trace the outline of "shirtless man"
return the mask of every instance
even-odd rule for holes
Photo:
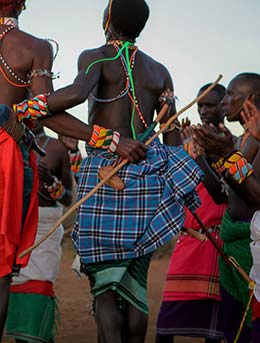
[[[22,259],[17,258],[18,254],[34,242],[36,232],[38,207],[37,202],[37,173],[32,173],[35,166],[33,154],[29,151],[28,134],[26,140],[21,141],[20,133],[24,127],[18,125],[19,138],[10,135],[0,128],[0,164],[1,168],[0,179],[0,209],[0,292],[0,339],[5,321],[11,275],[14,264],[24,267],[28,263],[29,255]],[[0,105],[0,127],[6,122],[6,118],[13,118],[9,108],[27,98],[29,94],[48,93],[53,92],[51,71],[53,60],[53,53],[51,45],[47,41],[40,39],[20,30],[18,24],[18,18],[25,5],[25,0],[0,0],[0,7],[0,103],[5,105]],[[73,117],[63,113],[42,120],[42,124],[63,135],[87,141],[91,138],[92,128]],[[127,139],[125,144],[122,136],[116,152],[128,158],[130,153],[131,161],[140,158],[139,151],[144,155],[145,148],[137,141]],[[15,134],[12,124],[9,128],[10,133]],[[13,196],[16,196],[16,207],[13,206]],[[19,140],[18,145],[15,139]],[[137,147],[137,151],[132,152]]]
[[[21,269],[18,277],[14,277],[12,281],[6,328],[7,335],[15,338],[17,343],[27,342],[29,337],[36,342],[54,342],[54,338],[55,328],[57,324],[55,314],[57,310],[56,305],[57,301],[54,290],[54,283],[56,279],[60,268],[61,250],[61,243],[63,236],[63,227],[61,224],[53,235],[47,240],[37,249],[32,252],[28,265]],[[41,239],[57,221],[62,216],[63,210],[63,206],[70,206],[72,199],[72,174],[70,168],[68,150],[59,140],[46,135],[44,130],[39,121],[37,121],[33,130],[39,145],[47,153],[45,157],[36,156],[39,172],[39,188],[38,192],[39,204],[39,216],[36,240]],[[22,310],[23,316],[19,315]]]
[[[145,161],[138,164],[130,164],[118,172],[126,187],[121,192],[106,186],[80,206],[77,220],[72,236],[76,250],[80,257],[82,271],[88,274],[94,299],[94,309],[100,342],[122,343],[123,326],[128,342],[143,343],[146,335],[148,310],[146,294],[147,282],[147,274],[152,252],[173,237],[181,228],[184,217],[184,205],[189,198],[192,206],[197,204],[193,192],[201,177],[201,173],[197,166],[181,148],[175,148],[160,144],[158,140],[149,147]],[[123,136],[136,139],[153,122],[154,112],[161,109],[166,98],[171,100],[169,110],[161,122],[165,122],[169,115],[175,114],[175,106],[173,96],[173,84],[169,73],[165,67],[137,48],[135,41],[144,27],[150,11],[144,0],[110,0],[104,14],[103,26],[106,37],[106,44],[98,48],[81,52],[78,62],[78,74],[73,84],[56,91],[47,97],[45,104],[50,112],[57,112],[77,105],[88,99],[89,105],[89,123],[95,127],[90,142],[91,147],[87,146],[87,158],[83,160],[79,175],[78,194],[80,199],[97,184],[99,167],[115,165],[118,161],[112,154],[119,137]],[[140,146],[129,155],[130,162],[145,154]],[[171,131],[164,134],[164,142],[171,145],[176,135]],[[104,130],[103,126],[111,128],[113,132]],[[114,141],[112,146],[110,136]]]
[[[221,138],[205,128],[202,127],[195,129],[195,139],[205,150],[208,157],[213,159],[216,167],[216,159],[219,158],[218,165],[222,170],[222,174],[229,185],[228,209],[222,221],[221,236],[224,242],[223,250],[229,255],[233,256],[248,274],[252,264],[252,259],[249,246],[250,238],[250,221],[255,211],[259,209],[260,173],[260,143],[253,138],[247,131],[238,139],[235,147],[232,142],[232,136],[226,128],[222,127],[223,135]],[[224,327],[225,337],[228,342],[233,342],[237,332],[248,301],[248,285],[242,278],[221,260],[220,263],[220,277],[222,288],[222,297],[224,320]],[[224,111],[228,121],[238,121],[242,126],[244,124],[241,113],[244,104],[246,100],[250,100],[258,108],[260,108],[260,75],[252,73],[242,73],[233,78],[228,86],[226,95],[222,102]],[[251,342],[251,319],[249,314],[244,326],[238,342]]]

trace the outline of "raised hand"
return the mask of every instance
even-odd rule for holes
[[[147,146],[139,141],[138,140],[134,140],[130,138],[120,136],[120,140],[116,151],[116,153],[124,159],[126,159],[131,163],[136,162],[145,158],[145,155],[147,150]]]
[[[230,153],[233,149],[234,151],[233,137],[230,131],[222,124],[219,125],[220,134],[213,131],[211,127],[207,125],[194,127],[194,132],[193,137],[196,143],[203,147],[207,156],[212,159],[214,159],[217,157],[223,157]]]
[[[245,124],[245,126],[249,131],[250,133],[255,139],[260,140],[260,112],[254,104],[248,100],[246,100],[243,106],[243,110],[241,113],[242,118]]]

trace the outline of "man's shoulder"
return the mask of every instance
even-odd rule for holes
[[[52,48],[51,43],[47,40],[33,35],[27,32],[19,30],[16,35],[17,40],[21,43],[24,48],[28,47],[30,50],[34,51],[34,52],[38,50],[40,54],[41,53],[44,51],[53,49]]]
[[[166,66],[162,63],[157,60],[153,57],[141,50],[138,51],[144,62],[151,67],[165,73],[168,73],[168,70]]]

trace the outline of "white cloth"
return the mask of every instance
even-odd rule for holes
[[[20,270],[20,275],[17,277],[13,277],[12,284],[21,284],[26,282],[30,280],[37,280],[54,282],[55,281],[60,268],[60,263],[62,251],[61,247],[61,243],[63,236],[64,230],[61,224],[54,233],[44,242],[32,252],[28,265]],[[37,241],[44,235],[46,234],[53,225],[62,215],[63,207],[59,206],[57,207],[39,207],[39,219],[37,231],[36,240]]]
[[[253,258],[253,265],[251,269],[250,274],[251,279],[255,282],[254,293],[255,296],[258,302],[260,302],[260,210],[259,210],[255,212],[250,224],[251,236],[252,241],[250,244],[251,253]]]

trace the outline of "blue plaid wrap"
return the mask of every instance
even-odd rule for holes
[[[80,256],[81,262],[86,263],[92,263],[110,260],[135,258],[152,252],[170,240],[181,230],[185,217],[184,206],[188,206],[192,212],[199,206],[200,202],[195,189],[202,179],[203,174],[199,167],[181,147],[170,147],[154,140],[149,147],[145,159],[137,164],[128,164],[121,169],[118,174],[125,184],[125,189],[120,191],[105,185],[94,195],[79,207],[77,219],[72,234],[72,238],[75,248]],[[88,157],[83,160],[80,171],[78,189],[78,198],[80,199],[95,187],[99,181],[98,176],[98,170],[103,166],[112,164],[116,157],[101,149],[94,149],[87,147]]]

